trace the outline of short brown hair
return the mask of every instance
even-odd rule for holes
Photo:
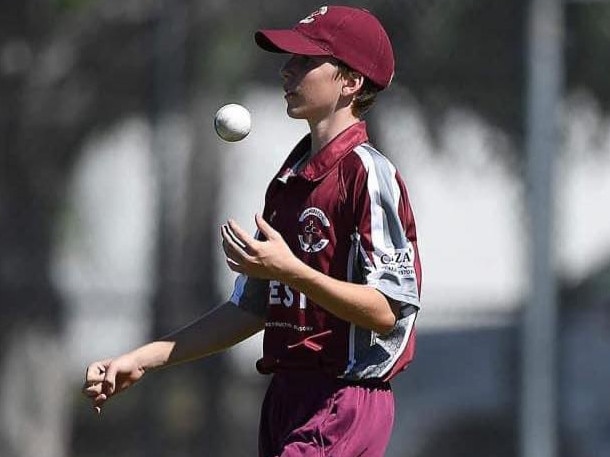
[[[363,117],[373,105],[376,99],[377,94],[381,89],[365,76],[363,85],[359,92],[354,98],[352,106],[352,111],[355,116],[359,118]],[[338,70],[340,75],[346,77],[356,77],[361,76],[361,73],[351,68],[342,62],[341,61],[337,61]]]

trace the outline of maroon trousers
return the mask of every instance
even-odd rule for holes
[[[259,457],[383,457],[389,441],[394,417],[394,398],[389,383],[352,384],[314,372],[292,372],[275,374],[267,391],[262,408],[259,435]]]

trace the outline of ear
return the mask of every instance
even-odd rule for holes
[[[364,77],[360,73],[354,72],[349,72],[351,73],[342,76],[342,80],[343,84],[342,89],[342,95],[347,96],[355,96],[360,90],[363,86],[364,82]]]

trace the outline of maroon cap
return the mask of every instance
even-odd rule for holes
[[[258,30],[255,35],[255,41],[263,49],[271,52],[318,56],[332,56],[359,72],[382,89],[389,85],[394,75],[394,58],[391,43],[383,27],[376,17],[364,9],[342,6],[323,6],[290,29],[278,30]]]

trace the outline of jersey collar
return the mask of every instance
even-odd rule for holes
[[[306,165],[297,175],[310,181],[315,181],[321,179],[336,166],[339,161],[353,150],[357,146],[368,141],[365,121],[361,121],[349,127],[339,134],[321,149]],[[308,154],[311,147],[311,134],[308,134],[297,144],[288,157],[277,176],[279,180],[285,182],[290,176],[294,176],[293,168],[305,154]]]

